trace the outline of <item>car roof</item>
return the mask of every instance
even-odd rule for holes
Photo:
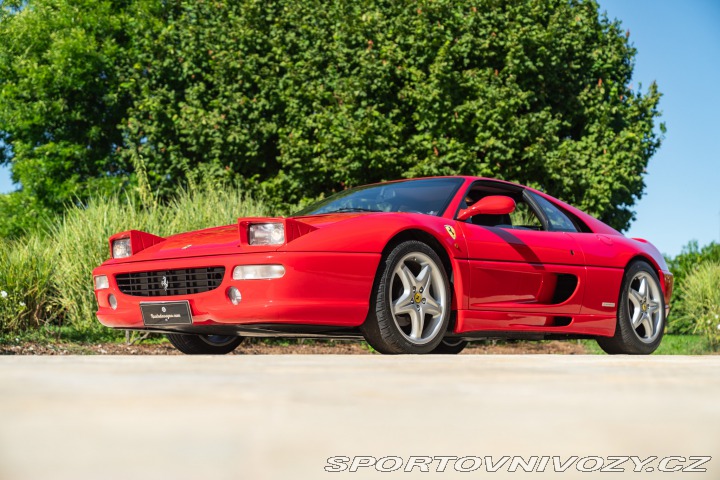
[[[473,183],[477,181],[484,181],[509,185],[517,186],[539,195],[567,210],[578,217],[589,226],[592,231],[599,234],[618,235],[623,235],[619,232],[600,220],[585,212],[544,192],[522,184],[494,178],[463,175],[450,175],[448,176],[441,176],[421,177],[406,179],[400,179],[392,181],[379,183],[392,183],[396,182],[418,180],[440,178],[456,178],[465,180],[468,183]]]

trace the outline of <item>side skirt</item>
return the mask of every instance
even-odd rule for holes
[[[496,337],[501,333],[503,338],[527,338],[527,335],[535,335],[541,338],[557,337],[568,338],[579,338],[603,336],[608,337],[615,335],[616,317],[612,315],[598,315],[574,314],[562,316],[530,313],[472,310],[458,310],[453,335],[464,337],[474,337],[479,338]]]

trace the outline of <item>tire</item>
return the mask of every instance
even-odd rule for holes
[[[377,351],[386,354],[420,354],[429,353],[436,349],[444,337],[449,323],[451,307],[451,295],[447,273],[440,258],[434,250],[426,244],[419,241],[411,240],[399,244],[380,262],[371,300],[370,314],[361,328],[367,342]]]
[[[468,344],[468,342],[463,340],[447,339],[443,339],[440,343],[431,353],[434,354],[458,354],[464,350]]]
[[[651,266],[643,261],[636,261],[629,265],[624,275],[618,303],[616,332],[613,337],[596,337],[597,344],[608,354],[651,354],[657,349],[662,339],[665,327],[665,303],[663,293],[657,275]]]
[[[226,354],[235,350],[239,344],[243,341],[243,337],[231,336],[207,335],[185,334],[165,334],[172,345],[184,354],[195,354],[218,355]]]

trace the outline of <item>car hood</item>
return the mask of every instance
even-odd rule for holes
[[[282,248],[286,245],[267,247],[250,246],[242,243],[239,225],[249,222],[263,222],[262,218],[239,218],[237,224],[211,228],[173,235],[158,242],[127,258],[107,261],[113,264],[166,259],[250,253],[272,252]],[[323,228],[362,215],[373,215],[373,213],[343,213],[339,214],[318,215],[301,217],[292,217],[287,220],[304,227],[303,231],[308,232]]]

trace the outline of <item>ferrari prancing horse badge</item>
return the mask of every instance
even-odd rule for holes
[[[456,239],[456,235],[455,231],[453,227],[449,225],[445,225],[445,228],[450,236],[451,236],[453,240]]]

